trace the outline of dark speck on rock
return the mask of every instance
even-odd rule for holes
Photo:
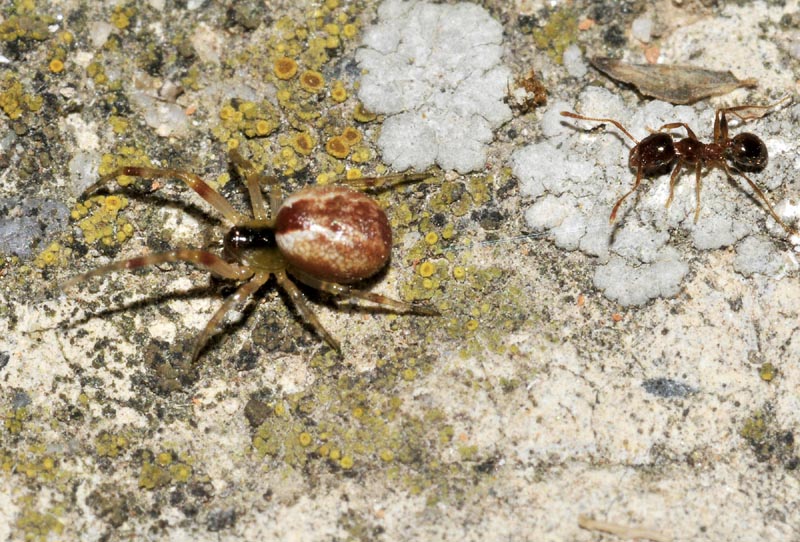
[[[207,519],[207,526],[209,531],[213,532],[217,532],[234,526],[236,519],[236,511],[233,509],[218,509],[210,512]]]
[[[698,390],[685,383],[671,379],[670,378],[657,378],[645,380],[642,385],[647,392],[656,396],[666,398],[679,398],[694,394]]]

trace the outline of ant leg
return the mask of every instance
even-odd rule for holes
[[[767,208],[768,211],[773,218],[788,234],[797,236],[800,235],[796,229],[788,225],[779,217],[761,189],[757,186],[755,182],[750,179],[745,173],[738,170],[731,170],[726,163],[722,162],[722,166],[729,178],[732,178],[734,172],[742,176],[748,183],[753,190],[763,202]]]
[[[714,141],[717,143],[725,142],[728,138],[727,114],[733,114],[744,122],[763,117],[768,109],[772,109],[791,99],[791,96],[786,96],[780,100],[771,104],[761,106],[759,105],[743,105],[727,108],[717,109],[715,114],[714,133]],[[755,110],[764,111],[764,113],[749,115],[743,115],[737,112],[747,110]]]
[[[214,335],[221,326],[223,319],[228,313],[237,309],[248,301],[269,279],[271,273],[265,272],[257,272],[253,278],[239,287],[236,292],[227,298],[208,322],[203,330],[196,339],[191,358],[192,362],[196,361],[200,353],[210,337]]]
[[[318,279],[300,271],[294,269],[290,269],[290,273],[303,283],[316,289],[343,297],[348,298],[355,298],[365,300],[384,308],[402,312],[409,312],[422,315],[436,316],[440,314],[435,309],[412,303],[408,303],[375,293],[354,289],[348,286]]]
[[[633,187],[617,201],[612,210],[609,220],[610,223],[612,223],[616,220],[616,216],[619,208],[623,201],[630,195],[637,190],[640,185],[642,177],[643,171],[641,165],[637,169],[637,173]]]
[[[738,111],[754,110],[763,111],[767,111],[776,107],[791,99],[791,96],[787,95],[779,101],[765,105],[748,105],[746,104],[717,110],[717,113],[726,114],[733,114],[741,120],[744,121],[755,119],[763,117],[765,113],[749,115],[743,115],[738,113]]]
[[[248,219],[234,209],[228,201],[198,176],[192,173],[181,170],[132,166],[127,166],[119,168],[108,174],[103,176],[95,183],[85,190],[83,194],[89,194],[95,191],[112,179],[122,176],[133,176],[147,179],[162,178],[175,178],[184,182],[201,197],[209,203],[216,209],[230,222],[235,224],[243,222]]]
[[[253,272],[246,267],[227,262],[214,254],[203,250],[187,249],[180,249],[172,251],[141,256],[111,263],[83,274],[77,275],[69,279],[60,286],[64,290],[88,279],[115,271],[136,269],[142,267],[169,262],[183,261],[194,264],[201,268],[206,269],[224,278],[239,280],[243,280],[252,276]]]
[[[252,163],[246,159],[235,149],[231,149],[229,152],[229,159],[236,165],[240,172],[245,178],[249,194],[254,217],[256,220],[263,221],[268,220],[265,203],[261,189],[261,182],[263,181],[269,186],[270,192],[270,209],[272,213],[272,217],[275,217],[280,203],[281,196],[277,178],[273,176],[265,176],[257,173]]]
[[[361,177],[353,179],[337,179],[332,182],[346,185],[361,190],[371,188],[390,188],[401,184],[421,181],[433,177],[432,173],[426,172],[420,173],[400,173],[387,175],[383,176]]]
[[[656,133],[660,132],[667,131],[681,127],[685,128],[687,132],[689,138],[697,140],[696,136],[692,130],[686,123],[678,122],[668,123],[661,126],[656,132]]]
[[[341,354],[341,350],[340,343],[330,335],[330,334],[323,326],[309,305],[305,296],[283,271],[279,271],[274,273],[279,285],[284,289],[291,299],[303,319],[310,324],[321,337],[335,350]]]
[[[666,208],[669,208],[673,200],[674,196],[674,190],[678,180],[678,176],[683,166],[683,161],[679,160],[676,165],[672,173],[670,178],[669,189],[669,195],[665,205]]]
[[[621,123],[613,119],[605,118],[598,118],[590,117],[579,115],[575,113],[567,111],[562,111],[559,113],[563,116],[580,120],[584,120],[598,122],[606,122],[611,123],[615,126],[620,130],[633,141],[638,144],[639,142]]]
[[[696,183],[695,187],[696,197],[696,207],[695,211],[694,222],[697,223],[699,218],[701,206],[701,198],[700,200],[701,192],[702,181],[701,168],[701,164],[698,162],[695,167],[696,177]]]

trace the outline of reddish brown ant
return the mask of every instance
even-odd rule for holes
[[[777,214],[763,192],[744,172],[762,171],[768,162],[768,152],[765,144],[757,135],[745,132],[729,138],[727,114],[734,115],[743,121],[758,118],[764,115],[740,113],[746,110],[766,111],[779,105],[789,98],[785,98],[774,104],[764,106],[744,105],[716,110],[714,126],[714,139],[712,143],[702,143],[686,123],[678,122],[664,124],[658,130],[639,141],[615,119],[589,117],[562,110],[560,115],[581,120],[612,123],[635,143],[629,154],[629,167],[637,169],[633,187],[616,202],[610,216],[610,222],[614,222],[619,208],[623,201],[639,187],[643,176],[651,176],[672,168],[666,208],[671,204],[679,174],[684,167],[694,167],[696,179],[696,206],[694,219],[697,223],[700,211],[700,198],[702,169],[721,168],[730,180],[736,174],[742,176],[765,205],[771,216],[791,235],[797,235],[798,231],[787,225]],[[669,132],[680,127],[686,128],[687,137],[675,141]]]

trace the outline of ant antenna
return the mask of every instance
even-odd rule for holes
[[[581,120],[593,121],[598,122],[606,122],[611,123],[619,129],[626,135],[636,144],[640,143],[628,130],[624,128],[621,123],[613,119],[605,118],[596,118],[579,115],[575,113],[567,111],[562,111],[559,113],[563,116]]]

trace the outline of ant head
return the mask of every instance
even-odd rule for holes
[[[676,157],[676,153],[672,138],[668,133],[658,132],[650,135],[643,139],[635,146],[631,150],[629,158],[629,167],[637,169],[641,168],[644,174],[649,175],[654,175],[668,169]]]
[[[766,166],[768,159],[768,154],[766,146],[760,138],[751,133],[739,133],[728,141],[725,148],[725,154],[727,159],[731,162],[739,169],[745,171],[760,171]]]

